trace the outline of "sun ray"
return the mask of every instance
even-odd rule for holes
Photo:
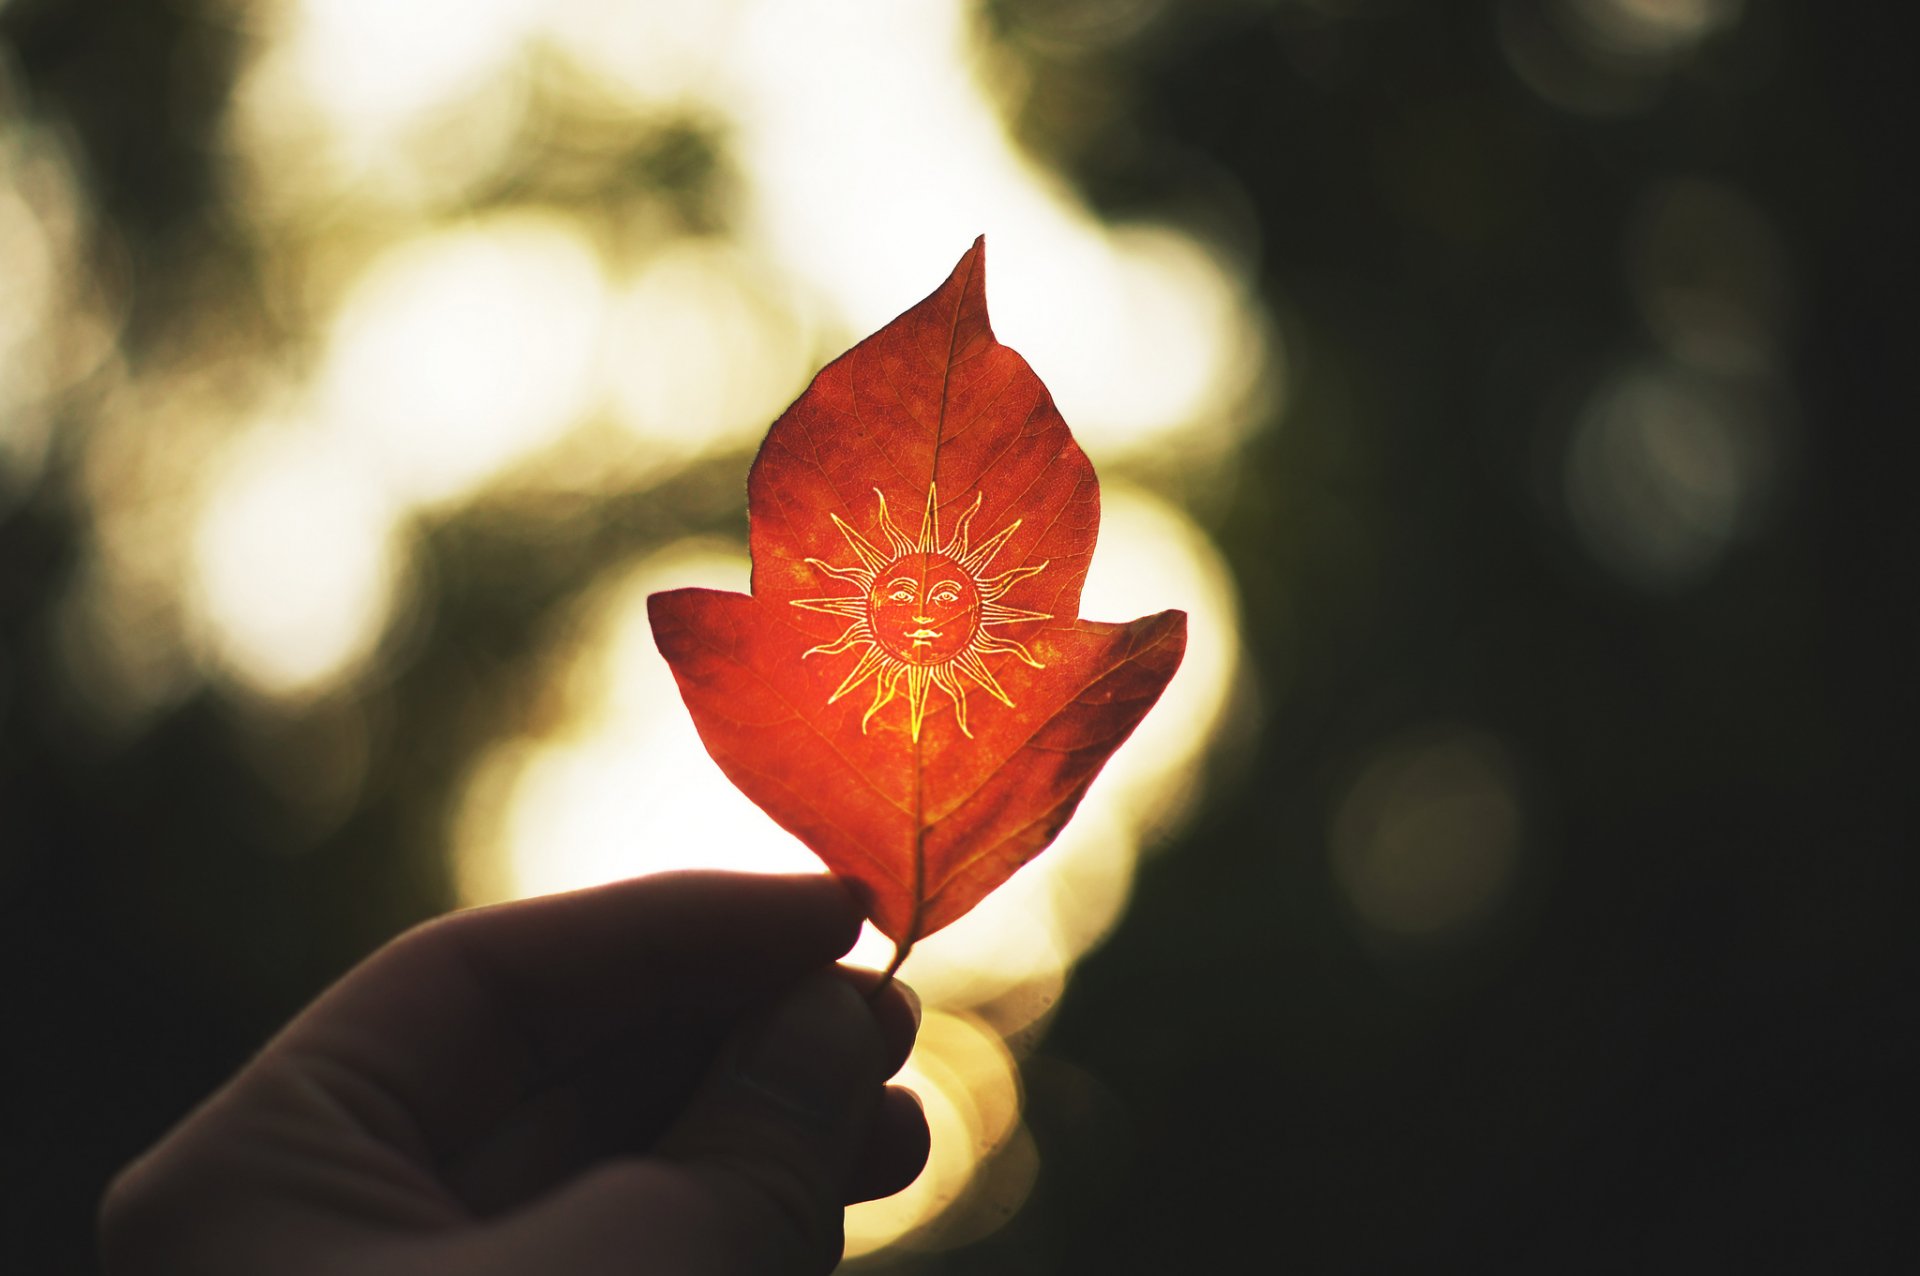
[[[959,670],[965,673],[996,699],[1009,707],[1013,707],[1013,702],[980,657],[977,651],[969,650],[956,659],[954,663]]]
[[[954,671],[960,665],[960,657],[953,662],[931,668],[931,678],[934,684],[947,693],[954,706],[956,724],[964,736],[973,738],[967,720],[966,690]]]
[[[863,617],[848,626],[841,636],[831,643],[818,645],[805,652],[803,656],[818,654],[830,655],[839,654],[862,642],[872,643],[871,629]]]
[[[870,646],[860,657],[855,666],[829,698],[828,703],[833,704],[849,692],[856,689],[877,671],[886,671],[887,661],[878,646]],[[868,719],[881,706],[878,700],[867,714]],[[882,672],[881,677],[885,681],[886,672]]]
[[[984,493],[976,492],[973,503],[959,516],[949,537],[948,544],[943,552],[949,557],[965,565],[968,559],[968,548],[971,522],[980,509],[984,499]]]
[[[1045,664],[1034,657],[1025,645],[1014,639],[1001,635],[992,635],[984,638],[982,642],[976,644],[976,650],[982,653],[1004,653],[1013,654],[1024,663],[1033,668],[1044,668]]]
[[[915,548],[919,553],[928,554],[939,552],[938,529],[937,484],[930,483],[928,490],[918,542]]]
[[[904,666],[888,665],[878,675],[874,700],[862,718],[862,730],[864,734],[870,721],[878,711],[894,698],[901,677],[905,670]],[[886,665],[884,658],[874,656],[880,650],[877,646],[862,656],[862,664],[866,663],[868,657],[875,657],[875,665]]]
[[[971,549],[961,563],[976,576],[991,563],[1005,544],[1023,524],[1024,519],[1016,519],[977,547]]]
[[[1038,574],[1048,566],[1048,561],[1043,561],[1037,564],[1029,564],[1014,568],[997,576],[979,580],[979,588],[983,599],[989,602],[997,602],[1015,584],[1022,580]]]
[[[885,566],[892,558],[883,553],[836,513],[829,516],[867,570],[876,572]],[[884,529],[891,531],[891,525],[887,521],[883,497],[881,504],[881,522]]]
[[[1054,619],[1052,614],[1011,607],[998,603],[991,602],[984,604],[981,610],[983,625],[993,625]]]
[[[831,597],[827,598],[793,600],[792,605],[808,610],[863,621],[867,619],[867,612],[862,597]]]
[[[804,562],[834,577],[861,586],[864,590],[870,582],[874,569],[863,567],[844,568],[835,566],[817,558],[807,557]]]
[[[908,665],[906,669],[907,677],[911,735],[914,740],[918,740],[925,713],[929,683],[929,668],[921,665]]]
[[[895,560],[915,552],[916,544],[904,535],[892,521],[884,493],[877,486],[874,491],[879,503],[879,527],[888,540],[893,550],[891,558],[875,566],[877,571],[887,561]]]

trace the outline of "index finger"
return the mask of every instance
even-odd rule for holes
[[[548,1076],[610,1033],[680,1006],[693,1005],[724,1016],[846,953],[859,933],[860,912],[850,896],[831,877],[685,872],[638,878],[612,885],[452,914],[406,933],[344,977],[270,1044],[258,1063],[308,1066],[323,1084],[341,1074],[368,1085],[375,1102],[355,1114],[396,1146],[432,1161],[461,1146]]]

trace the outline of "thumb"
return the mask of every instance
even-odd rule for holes
[[[831,1272],[843,1252],[843,1205],[850,1176],[881,1102],[889,1064],[881,1031],[860,992],[831,970],[803,979],[783,1000],[739,1029],[681,1116],[648,1158],[602,1165],[507,1225],[537,1245],[547,1263],[563,1253],[577,1259],[582,1271],[664,1271],[752,1276]]]

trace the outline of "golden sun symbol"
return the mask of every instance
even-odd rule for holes
[[[805,561],[822,572],[858,587],[859,593],[840,597],[791,600],[796,607],[846,618],[851,622],[838,639],[809,649],[803,656],[840,654],[860,647],[859,660],[827,701],[832,704],[872,679],[876,682],[873,700],[862,719],[862,730],[905,684],[911,737],[918,742],[931,687],[938,687],[951,698],[960,732],[969,737],[965,676],[1009,708],[1014,704],[981,658],[990,653],[1011,653],[1034,669],[1046,667],[1019,641],[989,633],[989,627],[1053,618],[1050,614],[1006,606],[1000,601],[1014,584],[1045,569],[1047,561],[1020,566],[990,577],[983,574],[1023,520],[1016,520],[977,546],[969,546],[969,525],[982,504],[982,493],[959,519],[946,543],[940,543],[936,486],[930,484],[918,539],[910,539],[892,523],[884,494],[874,488],[879,501],[878,526],[888,545],[881,550],[836,514],[831,516],[859,563],[843,568],[809,556]]]

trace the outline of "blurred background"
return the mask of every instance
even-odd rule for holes
[[[1883,1113],[1914,1072],[1909,929],[1912,504],[1891,440],[1912,423],[1912,216],[1895,200],[1905,58],[1845,8],[1758,0],[809,0],[0,0],[0,944],[7,1006],[0,1121],[0,1270],[84,1271],[99,1188],[333,976],[406,925],[446,909],[696,863],[785,870],[815,865],[707,762],[646,630],[645,594],[684,583],[745,588],[744,472],[759,436],[822,364],[930,291],[982,231],[996,331],[1043,376],[1102,476],[1107,511],[1083,614],[1109,620],[1185,606],[1194,642],[1178,680],[1054,848],[907,965],[930,1010],[909,1074],[934,1123],[934,1161],[909,1192],[850,1213],[849,1271],[935,1274],[1240,1270],[1253,1257],[1307,1271],[1868,1270],[1887,1260],[1910,1199],[1910,1152]]]

